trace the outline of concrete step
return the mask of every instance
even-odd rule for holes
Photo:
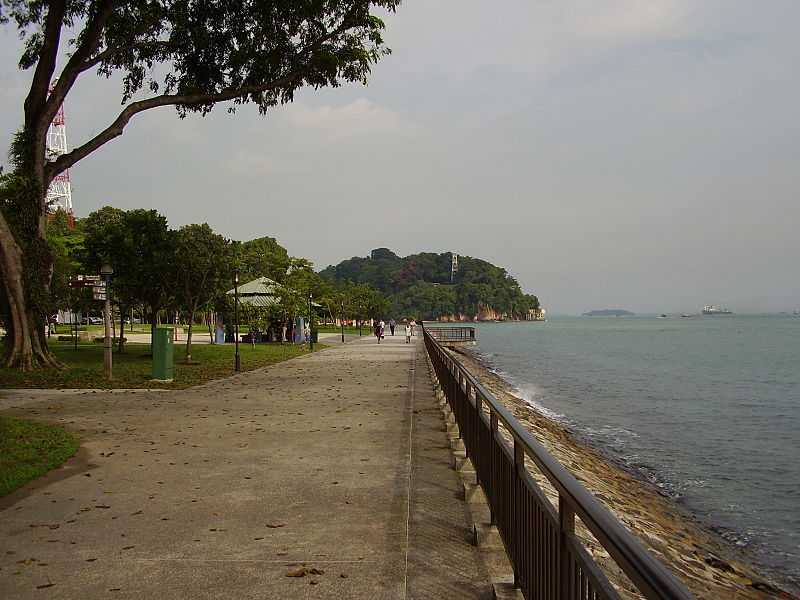
[[[496,600],[525,600],[520,589],[515,587],[514,587],[513,581],[509,581],[492,582],[493,596]]]
[[[463,481],[463,498],[468,503],[486,503],[486,497],[480,485]]]
[[[459,472],[464,471],[475,471],[474,467],[472,463],[466,456],[466,452],[460,452],[456,453],[451,453],[451,468]]]
[[[459,474],[463,483],[467,483],[473,485],[478,485],[477,475],[474,470],[463,470],[459,472]]]
[[[504,546],[502,539],[496,526],[486,523],[473,523],[472,534],[472,539],[473,545],[485,548],[499,549],[504,551]]]

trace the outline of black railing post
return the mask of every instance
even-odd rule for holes
[[[498,426],[498,421],[496,413],[490,405],[490,446],[488,450],[490,454],[490,525],[496,525],[496,510],[497,468],[494,447],[497,442]]]
[[[465,419],[469,422],[466,424],[467,434],[467,440],[470,444],[465,444],[466,452],[466,456],[470,457],[469,446],[476,443],[476,434],[474,415],[469,414],[469,410],[471,402],[470,396],[471,392],[471,385],[465,376],[465,396],[466,400],[465,409]],[[476,465],[476,477],[480,480],[479,469]],[[476,448],[479,453],[481,451]]]
[[[514,436],[513,450],[514,452],[514,466],[512,480],[511,501],[511,523],[518,523],[521,521],[520,516],[521,511],[519,489],[524,469],[524,449],[522,443]],[[512,537],[513,541],[512,546],[512,563],[514,574],[514,587],[518,588],[522,586],[521,575],[520,573],[522,549],[521,547],[522,541],[526,536],[528,532],[522,532],[520,527],[513,527]]]
[[[569,550],[569,540],[574,533],[575,525],[575,515],[574,511],[562,494],[559,494],[558,510],[559,518],[559,540],[558,559],[559,589],[558,598],[565,600],[572,598],[573,594],[571,588],[571,577],[570,568],[571,562]]]

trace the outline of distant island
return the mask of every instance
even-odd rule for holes
[[[617,317],[626,316],[635,316],[635,313],[626,310],[618,309],[603,309],[601,310],[594,310],[584,313],[583,312],[583,316],[613,316]]]
[[[398,317],[412,317],[425,320],[458,321],[544,320],[544,313],[536,296],[524,292],[515,278],[503,268],[480,259],[451,253],[421,253],[400,257],[388,248],[379,248],[371,251],[369,256],[351,258],[321,271],[320,275],[327,280],[369,285],[384,294],[391,304],[390,312]]]

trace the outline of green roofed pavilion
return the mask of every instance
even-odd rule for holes
[[[239,300],[240,304],[264,308],[268,308],[276,305],[280,303],[280,298],[278,293],[279,287],[278,283],[266,277],[261,277],[239,286],[238,290]],[[235,289],[231,289],[226,293],[230,295],[235,295]]]

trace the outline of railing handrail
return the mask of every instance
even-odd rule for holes
[[[428,328],[423,328],[424,334],[456,368],[475,390],[516,442],[520,444],[525,454],[530,457],[562,497],[566,499],[573,510],[631,580],[648,599],[669,600],[694,600],[693,596],[660,562],[656,560],[628,530],[556,459],[552,456],[494,395],[481,384],[463,364],[449,352],[428,332]]]
[[[450,326],[452,327],[443,326],[423,327],[425,331],[432,332],[434,336],[448,341],[458,340],[462,340],[466,339],[470,341],[475,341],[475,327],[471,326]]]

